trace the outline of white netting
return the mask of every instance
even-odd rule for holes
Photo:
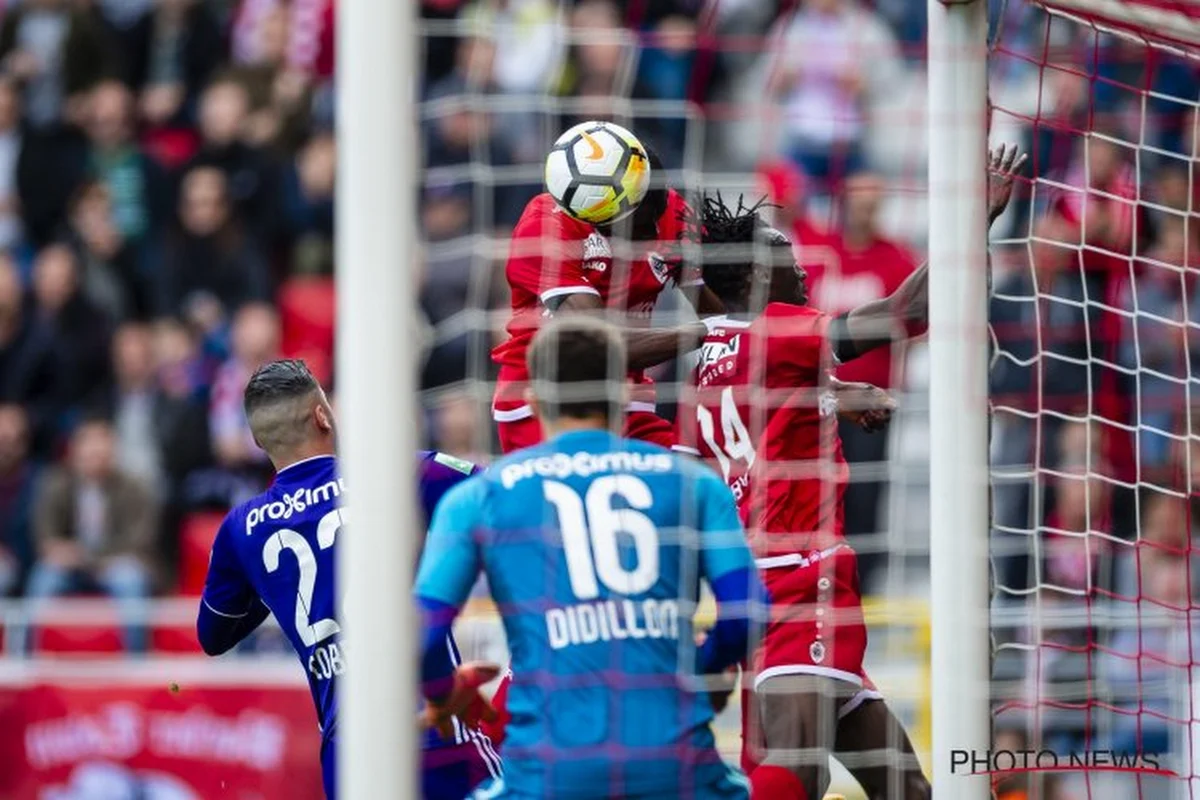
[[[1007,232],[995,242],[993,404],[995,638],[994,691],[998,747],[1048,749],[1060,754],[1108,751],[1149,758],[1179,777],[1090,770],[1040,777],[1009,775],[1003,786],[1043,797],[1190,797],[1192,733],[1197,720],[1192,703],[1194,570],[1191,545],[1194,441],[1192,414],[1198,311],[1195,158],[1198,87],[1184,16],[1165,28],[1139,28],[1148,14],[1195,13],[1184,4],[1166,3],[1062,3],[1069,14],[1031,19],[1009,9],[992,68],[1028,75],[1027,92],[993,92],[994,124],[1021,128],[1031,155],[1032,181],[1018,197]]]

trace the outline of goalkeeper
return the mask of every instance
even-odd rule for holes
[[[435,702],[435,722],[449,715],[481,716],[479,696],[440,658],[445,636],[482,569],[501,612],[514,663],[509,734],[503,753],[505,775],[474,797],[671,800],[677,798],[749,800],[745,777],[721,760],[710,725],[714,708],[694,675],[716,673],[740,660],[747,646],[750,611],[765,599],[730,492],[718,476],[696,462],[647,443],[624,439],[608,432],[613,416],[620,414],[619,388],[605,381],[608,366],[625,362],[621,339],[612,327],[594,319],[567,317],[542,328],[530,347],[531,402],[550,438],[546,443],[511,455],[452,490],[436,509],[416,581],[416,595],[426,617],[423,674],[426,697]],[[691,618],[703,578],[718,602],[717,623],[701,647],[693,645]]]

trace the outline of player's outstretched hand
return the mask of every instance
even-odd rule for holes
[[[1003,144],[989,151],[988,166],[988,220],[990,225],[1002,214],[1010,201],[1015,177],[1024,165],[1028,155],[1020,153],[1017,145]]]
[[[456,717],[468,727],[476,727],[482,722],[495,720],[498,714],[489,702],[479,691],[480,687],[497,677],[501,671],[500,665],[484,662],[465,662],[456,669],[454,677],[454,686],[449,695],[439,703],[429,702],[418,716],[418,722],[423,729],[434,728],[446,739],[454,734],[452,719]]]
[[[868,383],[835,381],[833,385],[838,401],[838,414],[868,432],[874,432],[880,430],[888,424],[897,406],[896,402],[886,391]]]

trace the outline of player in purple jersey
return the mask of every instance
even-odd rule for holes
[[[326,796],[336,798],[337,682],[348,666],[337,615],[335,583],[335,546],[343,524],[343,485],[335,457],[335,421],[325,394],[302,361],[290,360],[269,363],[254,374],[245,390],[244,409],[256,442],[267,454],[278,471],[275,482],[265,493],[229,512],[215,538],[197,623],[198,638],[206,653],[216,656],[229,650],[246,637],[272,612],[306,669],[322,735],[321,758]],[[453,719],[442,736],[434,730],[425,735],[423,765],[423,796],[431,800],[459,800],[483,779],[499,774],[499,760],[485,735]],[[443,494],[474,472],[474,466],[441,454],[421,451],[418,455],[419,495],[426,521]],[[456,667],[460,656],[452,638],[447,638],[446,655]]]

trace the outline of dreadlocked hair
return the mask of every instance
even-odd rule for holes
[[[763,209],[773,207],[763,198],[748,206],[742,194],[738,196],[736,208],[731,208],[718,191],[714,196],[705,194],[702,198],[699,219],[699,239],[704,246],[703,279],[706,286],[722,299],[743,297],[748,293],[753,274],[756,232],[765,226],[758,213]]]

